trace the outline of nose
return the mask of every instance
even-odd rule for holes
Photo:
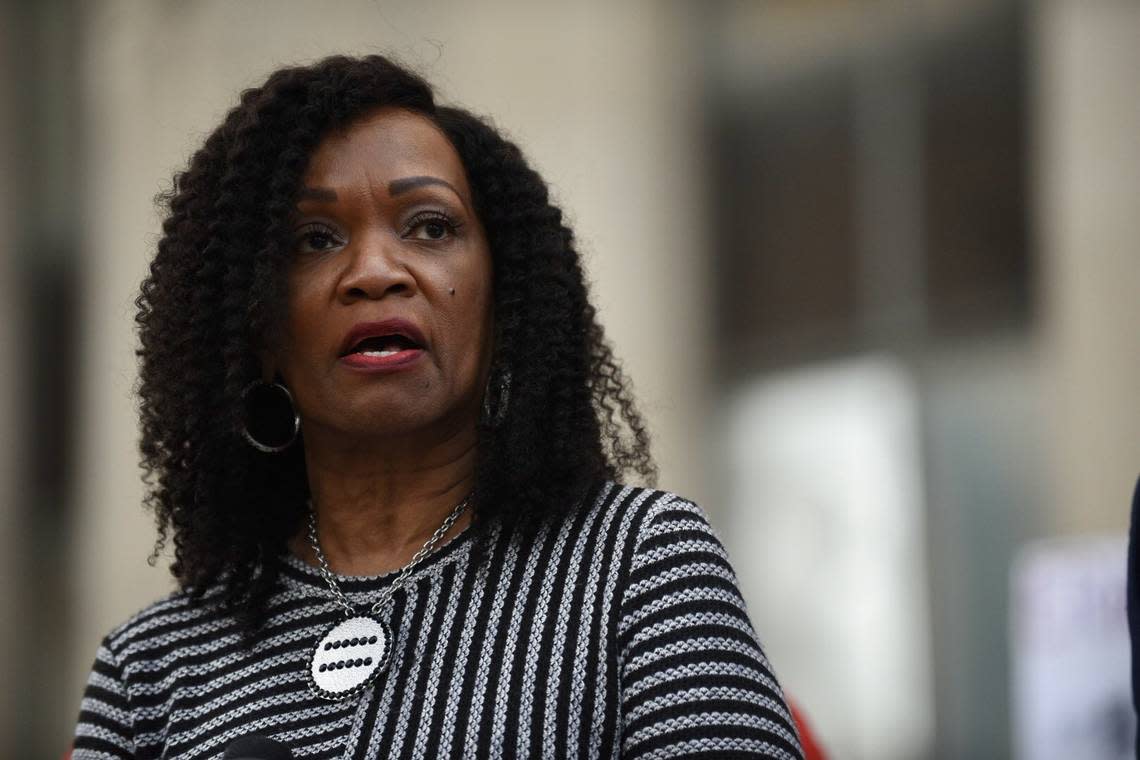
[[[379,299],[389,295],[411,296],[416,291],[416,281],[400,251],[399,242],[386,238],[381,234],[373,234],[357,240],[355,245],[349,245],[348,268],[343,272],[338,288],[338,295],[343,302],[363,299]]]

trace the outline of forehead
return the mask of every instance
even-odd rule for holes
[[[366,184],[386,184],[392,180],[412,176],[435,176],[449,181],[465,194],[469,193],[465,171],[456,150],[440,129],[426,117],[403,109],[381,108],[367,113],[342,128],[332,131],[322,139],[310,158],[304,178],[304,185],[335,188]]]

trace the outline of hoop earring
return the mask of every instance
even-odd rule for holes
[[[280,453],[289,447],[296,440],[300,427],[300,417],[296,410],[291,394],[285,386],[276,382],[269,383],[257,380],[249,384],[242,392],[243,416],[241,432],[248,443],[256,449],[265,453]]]
[[[483,426],[494,429],[500,426],[505,419],[510,397],[511,373],[505,369],[498,377],[496,382],[493,378],[488,380],[488,385],[483,398]]]

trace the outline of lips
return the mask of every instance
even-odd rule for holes
[[[397,318],[374,322],[359,323],[350,330],[342,344],[339,356],[343,357],[354,354],[384,355],[412,349],[421,349],[426,347],[426,339],[418,327],[409,321]]]

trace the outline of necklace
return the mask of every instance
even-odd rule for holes
[[[470,493],[453,510],[413,557],[401,570],[391,585],[382,591],[379,599],[365,612],[358,611],[339,586],[319,545],[315,510],[309,505],[308,541],[317,559],[320,573],[347,617],[328,628],[316,643],[309,659],[308,676],[310,690],[321,698],[337,701],[356,695],[372,684],[383,671],[389,658],[392,638],[388,627],[379,616],[412,571],[430,554],[467,507],[472,497]]]

